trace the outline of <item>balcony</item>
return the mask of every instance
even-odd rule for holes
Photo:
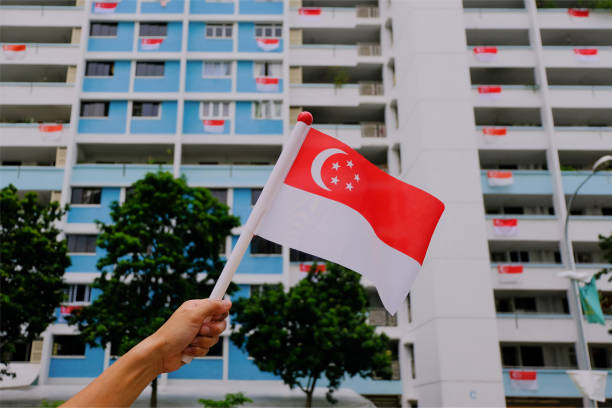
[[[84,9],[83,7],[47,6],[0,6],[0,26],[6,27],[9,26],[21,26],[38,27],[42,26],[55,27],[77,27],[82,25]]]
[[[546,67],[578,67],[583,69],[586,67],[612,67],[612,46],[547,46],[543,48],[543,60]],[[597,48],[597,56],[589,60],[582,60],[578,59],[574,50],[583,48]]]
[[[588,183],[583,186],[580,191],[581,195],[612,195],[612,171],[606,171],[604,172],[600,172],[596,174],[590,179]],[[579,185],[590,173],[589,171],[562,171],[562,176],[563,188],[566,194],[573,194],[573,193]]]
[[[531,241],[548,240],[546,241],[554,240],[555,241],[561,239],[561,224],[555,216],[539,215],[487,215],[487,238],[490,240]],[[494,219],[516,219],[518,222],[515,234],[506,236],[496,233],[494,225]]]
[[[608,11],[589,10],[589,17],[579,17],[571,16],[567,8],[562,8],[560,9],[538,9],[538,23],[542,29],[558,29],[576,29],[580,28],[597,29],[609,29],[612,25],[612,17]]]
[[[343,28],[354,28],[358,25],[375,24],[381,24],[377,7],[322,7],[315,8],[291,9],[289,13],[289,23],[292,28],[313,28],[320,27]]]
[[[478,55],[474,51],[474,47],[471,47],[467,50],[470,66],[479,67],[534,67],[536,63],[535,54],[532,48],[527,46],[501,46],[495,47],[497,50],[496,55],[488,60],[479,59]]]
[[[356,149],[365,144],[385,144],[388,142],[385,138],[385,128],[384,123],[372,122],[365,122],[360,124],[352,125],[320,124],[315,125],[316,129],[340,140],[352,147]]]
[[[0,123],[0,145],[5,146],[34,146],[57,145],[67,145],[71,127],[67,124],[56,125],[54,124],[20,123]]]
[[[380,44],[368,43],[354,45],[341,45],[313,44],[291,45],[289,51],[289,59],[292,65],[299,66],[355,66],[360,63],[382,63]]]
[[[514,85],[502,85],[499,93],[494,89],[479,88],[479,86],[472,86],[472,99],[474,107],[539,107],[543,103],[540,95],[536,88],[532,86]]]
[[[499,341],[506,342],[531,342],[550,343],[563,342],[574,343],[576,340],[576,327],[571,314],[522,313],[497,313],[497,324]],[[588,341],[598,341],[593,338]],[[542,330],[544,324],[546,329]],[[604,331],[607,337],[607,331]]]
[[[573,107],[590,108],[606,108],[612,106],[612,86],[550,86],[551,105],[557,108],[569,108]]]
[[[94,185],[103,187],[108,186],[128,186],[140,179],[146,174],[150,172],[163,171],[172,171],[172,165],[156,165],[122,164],[78,164],[73,167],[71,185],[76,186],[90,186]]]
[[[74,84],[70,83],[32,82],[1,82],[0,89],[4,99],[14,105],[44,104],[51,105],[68,105],[73,103],[74,97]]]
[[[564,127],[555,129],[555,137],[559,150],[581,150],[604,151],[612,151],[612,128],[608,127]]]
[[[512,170],[514,183],[507,186],[490,186],[489,183],[486,170],[481,170],[481,177],[483,194],[520,194],[533,195],[552,194],[552,184],[550,172],[541,170]]]
[[[533,370],[537,371],[537,375],[538,389],[533,391],[529,390],[517,390],[512,387],[509,375],[510,369],[503,369],[503,380],[506,397],[552,397],[575,398],[583,397],[567,374],[565,369],[540,369],[542,368],[532,369],[526,368],[526,370]],[[612,382],[607,380],[606,395],[609,399],[612,395]]]
[[[338,106],[342,107],[351,106],[357,106],[361,104],[384,104],[386,99],[382,95],[382,83],[369,83],[351,84],[346,84],[341,86],[337,86],[333,84],[291,84],[290,103],[295,106],[302,106],[306,105],[319,106]]]
[[[36,167],[22,166],[2,166],[0,169],[0,183],[3,187],[9,184],[13,184],[20,190],[61,190],[63,181],[63,169],[45,166]]]
[[[22,44],[25,45],[25,51],[23,51],[23,57],[18,59],[3,59],[2,64],[13,65],[22,64],[77,65],[80,59],[80,44],[58,44],[36,43]]]
[[[479,149],[524,149],[528,150],[539,149],[548,149],[548,138],[543,128],[537,127],[522,127],[518,126],[504,127],[483,127],[481,126],[477,128],[477,137],[479,141]]]
[[[185,166],[181,166],[181,173],[187,177],[190,185],[214,187],[218,186],[223,187],[233,187],[237,186],[244,187],[261,187],[265,184],[272,170],[272,166],[260,165],[262,166],[236,165],[189,165]]]
[[[599,235],[608,236],[612,231],[612,217],[608,216],[570,216],[569,225],[569,233],[572,240],[579,241],[597,241]],[[612,190],[610,190],[610,195],[612,195]]]
[[[514,279],[506,279],[500,276],[497,268],[498,264],[494,262],[491,267],[491,278],[492,286],[496,290],[567,290],[570,286],[570,282],[568,279],[559,277],[558,274],[566,270],[565,266],[561,264],[556,264],[516,263],[516,265],[523,265],[523,273]],[[601,279],[596,282],[599,291],[608,291],[612,290],[612,282],[608,282],[606,279]],[[597,272],[600,268],[584,268],[580,267],[580,272]]]
[[[506,29],[529,28],[530,25],[529,16],[525,9],[487,9],[464,9],[464,17],[465,27],[471,29]]]

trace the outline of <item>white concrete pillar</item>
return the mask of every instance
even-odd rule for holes
[[[50,366],[50,359],[52,354],[53,336],[49,327],[43,332],[42,337],[43,342],[40,365],[40,372],[38,382],[39,385],[43,385],[48,382],[48,378]]]

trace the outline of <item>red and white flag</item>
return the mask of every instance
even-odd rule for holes
[[[511,236],[515,236],[518,231],[518,219],[493,219],[493,227],[495,236],[505,236],[503,237]]]
[[[307,273],[309,272],[313,264],[309,264],[301,263],[299,267],[300,272]],[[315,273],[324,272],[326,269],[326,265],[324,264],[317,264],[315,271]]]
[[[280,39],[278,38],[256,38],[256,40],[258,47],[264,51],[273,51],[279,48],[280,46]]]
[[[502,91],[502,87],[500,86],[478,86],[478,92],[481,98],[481,99],[488,100],[498,100],[501,96]]]
[[[490,62],[494,61],[497,57],[498,52],[498,48],[493,46],[484,46],[482,47],[475,47],[473,50],[474,57],[481,62]]]
[[[515,370],[510,370],[509,373],[511,388],[514,390],[527,390],[534,391],[538,389],[537,375],[537,371]]]
[[[319,20],[322,12],[321,8],[300,8],[298,11],[299,18],[304,21],[314,21]]]
[[[486,127],[481,129],[486,142],[490,143],[494,143],[499,141],[503,139],[507,134],[507,129],[505,128],[490,127]]]
[[[585,49],[575,48],[574,50],[574,54],[577,61],[585,63],[591,63],[598,62],[599,58],[598,49],[592,48]]]
[[[42,133],[58,133],[62,131],[63,129],[63,124],[57,124],[53,123],[51,124],[39,124],[39,131]]]
[[[491,171],[487,171],[487,175],[488,185],[492,187],[499,187],[508,186],[514,184],[513,172],[509,171],[489,170]]]
[[[255,79],[257,91],[262,92],[278,92],[279,88],[279,78],[265,77],[256,77]]]
[[[69,306],[63,305],[61,306],[60,307],[60,313],[62,316],[66,316],[71,314],[74,310],[79,310],[83,308],[83,306],[75,306],[77,305]]]
[[[589,17],[590,14],[589,9],[581,8],[569,8],[568,10],[568,14],[572,17],[579,17],[583,18],[585,17]]]
[[[25,44],[2,44],[2,49],[4,57],[8,60],[21,60],[25,58],[27,47]]]
[[[210,133],[223,133],[225,129],[225,120],[203,120],[203,127],[205,132]]]
[[[149,51],[158,50],[165,39],[161,38],[141,38],[141,49],[145,51]]]
[[[117,7],[117,2],[95,2],[94,5],[94,12],[98,14],[109,14],[114,13]]]
[[[342,265],[361,274],[375,284],[386,309],[392,314],[397,311],[406,297],[422,264],[433,233],[444,209],[444,204],[435,197],[387,174],[347,145],[315,129],[310,128],[283,182],[276,189],[275,194],[255,231],[261,237]]]
[[[512,282],[518,282],[523,275],[524,270],[523,265],[506,264],[502,264],[497,266],[498,276],[500,282],[506,282],[504,283]]]

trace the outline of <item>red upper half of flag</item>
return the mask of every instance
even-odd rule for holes
[[[575,47],[574,52],[576,55],[587,55],[589,56],[594,55],[598,55],[598,49],[591,48],[585,49],[576,48]]]
[[[304,16],[317,16],[321,15],[321,9],[319,8],[301,8],[298,10],[298,14]]]
[[[479,47],[474,47],[473,51],[475,55],[476,54],[497,54],[498,50],[497,47],[491,46],[481,46]]]
[[[512,380],[523,380],[532,381],[537,379],[537,372],[535,371],[512,370],[511,371],[510,369],[509,374],[509,375]]]
[[[502,87],[500,86],[478,86],[478,90],[479,94],[497,94],[502,92]]]
[[[347,145],[312,128],[308,134],[285,180],[285,184],[341,203],[355,210],[369,222],[378,238],[395,249],[409,256],[422,265],[432,234],[444,209],[444,204],[436,198],[428,193],[394,178],[381,170]]]
[[[514,227],[518,225],[518,219],[493,219],[493,225],[497,227]]]
[[[499,179],[506,179],[513,178],[513,173],[510,171],[488,170],[490,171],[487,171],[487,176],[488,178]]]
[[[498,273],[503,274],[522,274],[524,270],[524,269],[523,265],[498,265],[497,267]]]
[[[504,136],[508,133],[506,128],[483,128],[481,132],[485,135],[492,136]]]
[[[3,44],[2,47],[3,51],[13,51],[18,52],[25,51],[26,49],[26,45],[24,44]]]
[[[568,13],[570,16],[579,17],[589,17],[590,12],[589,11],[588,9],[582,9],[570,8],[568,9]]]

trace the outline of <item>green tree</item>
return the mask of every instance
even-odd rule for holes
[[[114,344],[120,355],[157,330],[183,302],[189,299],[208,297],[223,265],[219,252],[232,228],[239,224],[239,220],[229,214],[229,208],[214,198],[207,189],[189,187],[184,178],[175,179],[169,172],[148,173],[133,185],[122,205],[115,202],[111,204],[112,225],[96,221],[100,232],[96,244],[107,252],[96,264],[102,275],[94,281],[93,287],[101,290],[101,295],[89,306],[69,317],[71,324],[78,324],[81,335],[89,345],[101,347],[108,343]],[[157,406],[157,380],[153,380],[150,406]],[[206,279],[197,278],[200,273],[205,273]]]
[[[70,264],[65,241],[58,238],[60,231],[54,226],[66,212],[56,201],[45,206],[40,204],[35,193],[27,193],[23,199],[18,196],[16,186],[10,185],[0,190],[0,289],[0,377],[9,375],[14,376],[7,367],[11,354],[15,352],[17,344],[32,342],[55,320],[54,311],[64,298],[65,285],[62,279],[65,270]]]
[[[232,321],[236,330],[231,337],[233,342],[247,351],[258,368],[281,377],[290,388],[299,387],[306,395],[306,407],[312,407],[312,397],[317,381],[324,376],[328,382],[327,399],[333,402],[332,394],[339,386],[345,375],[351,376],[371,377],[375,375],[390,379],[390,352],[388,348],[389,339],[384,335],[377,335],[373,327],[366,323],[367,311],[367,298],[358,274],[338,265],[327,263],[326,272],[315,273],[315,265],[306,277],[286,293],[281,286],[265,286],[261,293],[236,301],[233,306],[235,316]]]

